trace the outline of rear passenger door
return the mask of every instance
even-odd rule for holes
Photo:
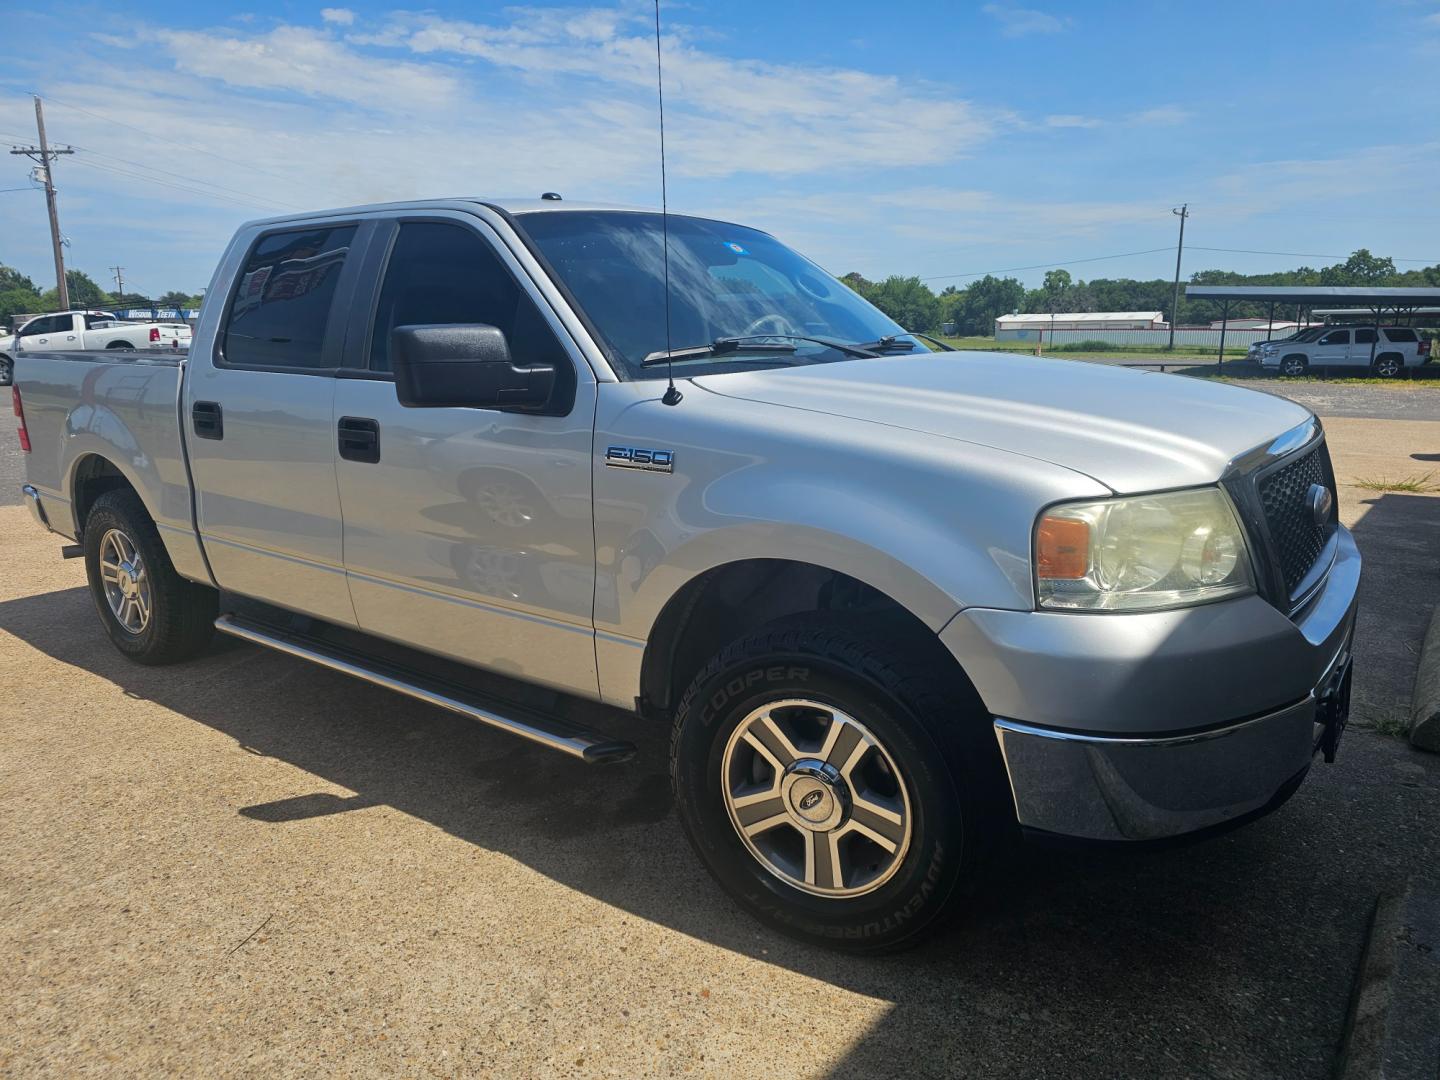
[[[347,366],[337,383],[333,440],[339,439],[338,480],[343,511],[345,564],[359,626],[371,632],[481,667],[593,697],[597,692],[593,639],[594,550],[590,461],[595,403],[594,375],[556,317],[497,234],[468,213],[438,213],[393,221],[371,251],[370,302],[359,305],[347,341]],[[514,365],[555,364],[563,389],[543,413],[483,408],[406,408],[399,404],[390,367],[391,331],[402,325],[487,324],[504,332]]]
[[[347,308],[359,269],[359,253],[374,224],[352,221],[281,226],[255,235],[227,296],[212,355],[192,357],[183,416],[201,537],[216,580],[223,588],[331,621],[355,624],[343,570],[340,507],[336,484],[333,401]]]
[[[1351,345],[1351,331],[1347,328],[1328,331],[1320,336],[1312,351],[1313,358],[1311,362],[1313,366],[1342,366],[1348,364]]]
[[[1349,355],[1349,364],[1353,366],[1370,366],[1372,349],[1379,355],[1375,328],[1358,328],[1353,331],[1353,338]]]

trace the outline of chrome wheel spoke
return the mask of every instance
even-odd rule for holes
[[[800,759],[801,754],[788,737],[780,728],[771,714],[766,711],[751,724],[752,733],[767,744],[773,756],[771,760],[778,760],[782,768]]]
[[[869,800],[857,799],[852,803],[852,817],[845,828],[860,833],[892,854],[898,850],[905,837],[906,829],[902,816]]]
[[[823,889],[834,890],[844,887],[842,862],[839,850],[839,831],[826,832],[805,832],[805,860],[804,879],[806,884]]]
[[[790,817],[782,808],[768,815],[760,816],[746,824],[742,825],[742,829],[747,836],[753,837],[782,825],[787,826],[793,826]]]

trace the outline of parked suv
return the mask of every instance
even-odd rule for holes
[[[1380,327],[1378,340],[1375,326],[1336,326],[1314,329],[1289,341],[1267,343],[1258,356],[1261,365],[1289,376],[1303,375],[1313,367],[1368,367],[1377,377],[1395,377],[1406,367],[1418,366],[1429,362],[1431,343],[1411,327]]]
[[[459,713],[586,763],[623,760],[631,744],[499,693],[477,668],[639,713],[668,744],[676,813],[701,859],[742,907],[787,934],[858,951],[913,944],[982,883],[990,855],[1016,835],[1134,845],[1231,827],[1275,809],[1297,788],[1317,753],[1332,759],[1347,713],[1360,555],[1338,516],[1325,432],[1310,411],[1276,396],[1185,377],[1009,354],[936,352],[770,234],[729,222],[553,201],[448,200],[318,212],[244,225],[219,263],[188,359],[161,352],[20,354],[15,399],[35,520],[82,545],[95,609],[116,649],[140,664],[193,657],[217,630]]]

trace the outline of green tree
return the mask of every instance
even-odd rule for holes
[[[71,309],[108,307],[112,305],[111,297],[85,272],[78,270],[66,270],[66,278]],[[46,310],[58,310],[59,306],[58,290],[52,289],[42,294],[42,307]]]
[[[186,308],[199,306],[194,297],[187,293],[173,290],[162,295],[157,302],[158,306],[169,308]]]
[[[906,330],[929,331],[937,328],[940,320],[940,305],[932,291],[918,277],[893,275],[878,284],[871,287],[866,298]]]
[[[32,279],[16,270],[0,263],[0,292],[18,289],[39,295],[36,286]]]
[[[42,307],[40,294],[32,288],[11,287],[0,290],[0,324],[11,325],[15,315],[38,313]]]
[[[1026,292],[1021,282],[1014,278],[997,278],[991,275],[985,275],[967,288],[957,309],[959,330],[963,334],[988,336],[993,333],[995,319],[1002,315],[1017,312],[1026,300]]]

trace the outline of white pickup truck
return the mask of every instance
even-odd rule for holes
[[[94,310],[74,310],[37,316],[17,326],[16,334],[0,339],[0,385],[9,384],[15,351],[87,350],[108,349],[188,349],[192,332],[187,325],[171,322],[126,322],[109,312]]]

